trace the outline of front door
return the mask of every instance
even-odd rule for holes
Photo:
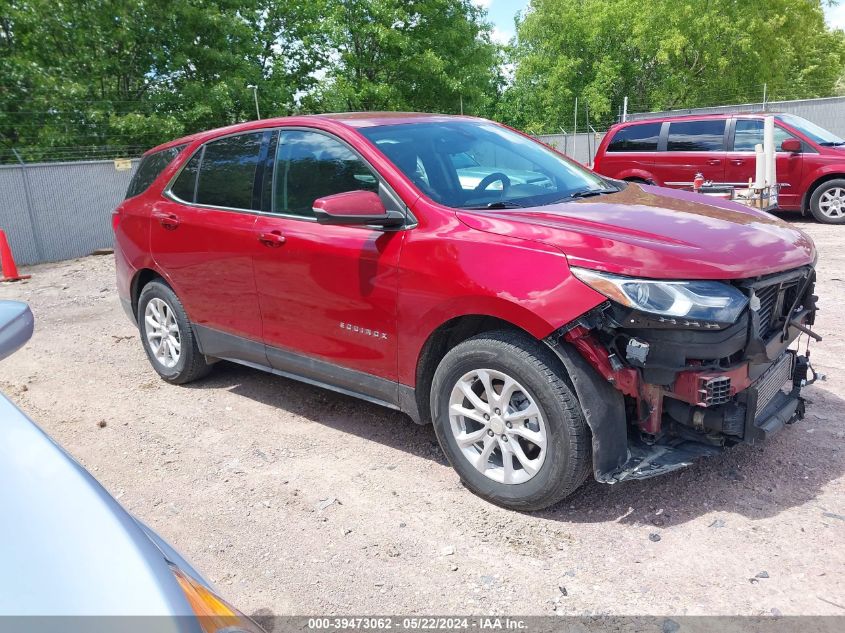
[[[223,356],[241,356],[230,340],[221,346],[221,337],[253,340],[255,354],[246,359],[262,363],[261,321],[252,259],[260,247],[255,230],[256,218],[254,196],[256,173],[269,131],[232,136],[210,142],[198,150],[180,173],[170,190],[169,197],[157,202],[152,211],[151,226],[151,249],[155,262],[164,273],[182,302],[191,321],[197,326],[202,344],[214,345],[216,349],[202,349],[206,353]]]
[[[317,224],[312,209],[316,198],[359,189],[379,192],[388,208],[401,210],[398,200],[383,184],[373,169],[347,145],[329,134],[305,129],[284,129],[279,132],[272,191],[271,214],[260,216],[256,228],[262,235],[275,236],[276,244],[264,247],[255,258],[255,272],[268,358],[274,368],[391,402],[395,400],[397,349],[396,301],[398,286],[397,264],[405,230],[384,231],[361,226],[337,226]]]
[[[654,162],[651,170],[660,185],[670,187],[687,189],[692,187],[696,174],[701,173],[705,180],[718,184],[723,183],[725,168],[725,139],[726,119],[702,119],[700,120],[677,120],[669,123],[665,151],[657,151],[653,157]]]
[[[725,180],[735,186],[747,187],[749,179],[755,178],[755,145],[763,145],[764,123],[763,118],[738,118],[736,121],[732,147],[727,155]],[[796,138],[775,122],[774,139],[776,151],[776,170],[777,180],[781,187],[779,193],[779,205],[788,208],[799,208],[801,203],[801,193],[800,189],[803,164],[802,153],[795,154],[781,151],[781,145],[784,140]]]

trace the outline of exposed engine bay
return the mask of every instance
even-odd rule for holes
[[[654,476],[689,465],[695,458],[711,455],[738,443],[759,443],[785,426],[803,418],[806,406],[800,390],[818,378],[810,363],[810,342],[821,338],[811,330],[817,309],[814,291],[815,269],[810,266],[753,279],[725,282],[744,294],[742,313],[732,324],[700,319],[666,317],[640,311],[610,300],[558,331],[546,340],[567,365],[581,361],[573,358],[573,349],[613,390],[605,391],[603,385],[574,384],[593,432],[595,475],[599,481],[609,482]],[[619,417],[624,417],[625,447],[621,446]]]

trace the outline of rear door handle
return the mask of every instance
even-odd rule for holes
[[[716,166],[721,164],[721,160],[719,159],[708,159],[707,164],[712,166]]]
[[[733,165],[740,166],[745,164],[745,160],[743,159],[732,159],[731,162]]]
[[[174,213],[154,212],[150,215],[155,219],[167,230],[174,230],[179,227],[180,222],[179,218]]]
[[[278,230],[267,232],[260,232],[258,238],[263,245],[274,248],[279,247],[285,243],[286,239]]]

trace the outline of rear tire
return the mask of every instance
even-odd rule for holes
[[[554,354],[528,335],[519,332],[498,331],[480,335],[463,342],[446,354],[435,372],[431,394],[431,406],[435,431],[443,451],[466,487],[479,496],[497,505],[521,511],[539,510],[559,502],[582,484],[591,470],[591,437],[581,408]]]
[[[817,221],[827,224],[845,224],[845,179],[835,179],[823,183],[814,190],[810,200],[809,206],[813,216]]]
[[[183,306],[172,289],[160,280],[154,280],[147,284],[141,292],[138,303],[137,320],[143,346],[150,362],[157,373],[166,381],[173,384],[185,384],[205,376],[211,371],[211,367],[198,349],[194,332]]]

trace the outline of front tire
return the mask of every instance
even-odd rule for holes
[[[435,431],[443,451],[467,488],[492,503],[520,511],[534,511],[555,504],[570,494],[583,483],[591,469],[590,434],[580,406],[554,354],[528,335],[519,332],[499,331],[479,335],[456,346],[442,360],[435,373],[432,386],[431,401]]]
[[[845,179],[835,179],[823,183],[814,190],[810,200],[810,210],[817,221],[827,224],[845,224]]]
[[[156,280],[151,282],[144,287],[139,297],[137,319],[143,346],[150,362],[157,373],[166,381],[173,384],[184,384],[198,379],[208,374],[211,368],[198,348],[193,330],[181,302],[171,288],[161,281]]]

